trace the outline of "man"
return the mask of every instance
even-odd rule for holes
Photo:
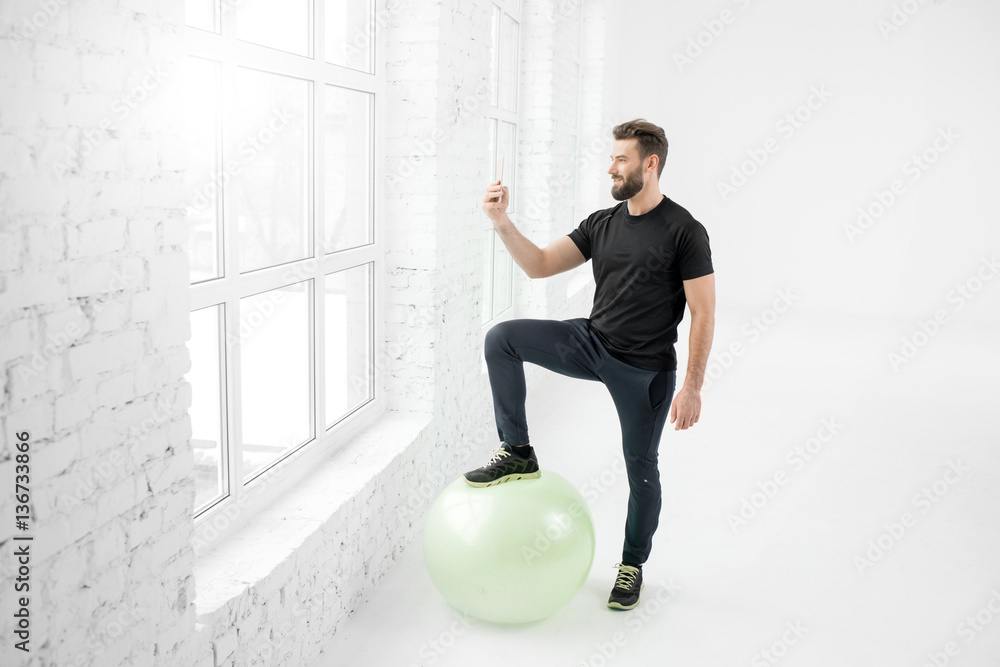
[[[515,319],[496,324],[486,335],[485,352],[501,446],[486,465],[465,474],[466,482],[479,487],[540,476],[537,458],[529,441],[525,416],[524,362],[533,363],[564,375],[603,382],[613,398],[621,424],[622,444],[630,489],[622,559],[608,605],[616,609],[633,609],[638,603],[642,582],[642,566],[648,557],[662,502],[657,464],[658,446],[668,410],[676,431],[689,428],[699,421],[701,405],[700,393],[714,330],[714,274],[707,231],[689,212],[660,193],[658,182],[669,147],[663,129],[641,118],[615,127],[612,162],[608,172],[613,181],[611,194],[620,204],[592,214],[575,229],[542,250],[519,233],[507,215],[508,189],[497,182],[487,188],[482,205],[511,255],[529,278],[544,278],[572,269],[592,258],[596,289],[591,317],[566,320]],[[689,358],[683,386],[674,397],[677,364],[674,346],[686,303],[691,312]]]

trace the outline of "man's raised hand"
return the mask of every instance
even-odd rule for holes
[[[492,184],[487,188],[482,201],[482,208],[489,218],[495,221],[501,219],[506,213],[509,202],[509,191],[506,186],[502,186],[499,180]]]

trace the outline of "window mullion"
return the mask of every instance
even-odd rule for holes
[[[380,402],[384,387],[383,374],[375,362],[380,356],[379,341],[384,340],[383,307],[384,273],[380,250],[383,237],[382,200],[384,177],[384,159],[385,152],[383,127],[385,82],[385,50],[383,36],[377,18],[381,14],[385,0],[377,0],[372,17],[371,33],[375,39],[372,57],[375,61],[372,68],[375,80],[374,99],[371,108],[371,145],[372,156],[371,163],[372,175],[371,202],[372,246],[370,251],[372,258],[371,290],[372,306],[371,312],[372,322],[369,344],[373,402]]]
[[[231,368],[232,364],[226,333],[228,329],[229,318],[231,309],[227,303],[223,302],[221,308],[219,327],[219,332],[221,337],[219,350],[220,366],[220,418],[220,458],[219,469],[223,476],[221,488],[221,499],[223,503],[227,497],[231,496],[233,491],[230,444],[231,440],[231,426],[228,416],[231,412],[232,388]]]
[[[313,284],[312,315],[313,319],[311,328],[312,346],[311,380],[312,384],[312,416],[315,439],[324,436],[328,419],[326,415],[326,311],[324,258],[326,254],[326,224],[325,179],[326,175],[325,148],[326,144],[324,111],[325,107],[326,83],[324,78],[325,40],[321,38],[325,28],[325,3],[315,3],[314,23],[312,33],[314,42],[312,115],[310,148],[312,152],[312,174],[309,180],[312,191],[312,221],[314,269],[312,273]]]
[[[238,229],[229,183],[224,183],[220,189],[222,196],[222,237],[225,266],[223,279],[227,288],[226,304],[227,396],[228,410],[225,418],[230,436],[227,444],[230,498],[237,501],[243,495],[243,459],[242,452],[243,440],[241,412],[242,408],[240,304]],[[222,12],[220,29],[223,53],[230,55],[221,61],[223,99],[221,107],[222,123],[222,165],[227,165],[227,146],[232,145],[236,94],[235,85],[237,65],[232,56],[235,52],[236,42],[233,12]]]

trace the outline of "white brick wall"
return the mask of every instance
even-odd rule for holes
[[[541,247],[568,233],[593,211],[609,205],[607,178],[603,178],[611,141],[611,123],[603,114],[603,55],[605,47],[604,3],[592,1],[543,0],[522,5],[521,123],[519,128],[520,214],[516,217],[520,230]],[[560,319],[590,316],[593,294],[590,263],[571,272],[541,281],[529,281],[518,269],[515,280],[520,316]],[[591,286],[566,298],[570,281],[591,280]],[[529,383],[539,381],[546,371],[529,365],[525,370]]]
[[[155,227],[184,227],[180,164],[154,172],[129,153],[139,143],[154,157],[174,145],[169,106],[153,92],[128,121],[117,108],[148,70],[175,60],[181,52],[182,3],[37,1],[0,4],[0,52],[5,65],[0,72],[0,240],[0,371],[4,388],[0,417],[3,433],[0,469],[7,490],[0,498],[2,561],[8,564],[11,550],[12,433],[31,432],[33,521],[31,608],[33,619],[30,653],[13,652],[11,613],[4,612],[0,627],[5,639],[3,665],[169,665],[194,628],[193,607],[176,601],[193,598],[190,553],[192,487],[184,384],[178,371],[157,385],[141,381],[138,370],[150,359],[174,359],[176,368],[186,364],[185,334],[172,320],[186,321],[185,257],[156,236]],[[135,298],[176,303],[180,308],[159,310],[143,320],[129,317]],[[147,422],[135,422],[139,405],[165,406]],[[6,609],[12,587],[8,565],[0,578]],[[137,446],[148,438],[160,446],[137,459]],[[173,563],[186,563],[179,573],[166,577]],[[163,277],[146,267],[168,266]],[[170,635],[169,628],[184,628],[182,636]],[[162,51],[150,56],[154,40]]]
[[[424,426],[374,469],[362,451],[341,472],[358,491],[337,504],[313,531],[296,536],[294,553],[263,571],[253,569],[264,538],[245,532],[195,561],[191,547],[193,487],[185,342],[189,336],[183,151],[178,150],[168,82],[182,51],[183,2],[35,0],[0,5],[0,49],[9,65],[0,72],[0,355],[0,481],[12,479],[12,432],[28,430],[32,433],[34,510],[36,517],[33,653],[3,656],[3,664],[116,665],[308,665],[406,547],[419,538],[420,519],[445,483],[496,444],[488,382],[482,374],[483,216],[478,203],[492,166],[484,162],[491,3],[485,0],[388,0],[380,17],[386,47],[384,245],[385,340],[375,363],[386,378],[388,415]],[[542,245],[569,231],[572,189],[554,189],[573,164],[574,60],[582,59],[574,27],[590,10],[576,2],[526,2],[521,30],[524,60],[519,185],[525,201],[551,194],[522,228]],[[523,316],[570,317],[589,313],[586,297],[567,302],[565,281],[536,282],[519,277]],[[219,557],[253,572],[252,584],[203,577],[195,581]],[[598,134],[600,97],[590,96],[578,132]],[[10,549],[11,528],[3,522],[0,549]],[[0,516],[11,516],[10,496],[0,499]],[[0,630],[10,637],[11,616],[3,615]],[[10,570],[2,570],[0,586],[10,591]],[[147,100],[130,107],[140,88]]]

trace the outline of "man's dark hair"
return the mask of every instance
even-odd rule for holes
[[[657,170],[658,178],[662,173],[668,150],[668,141],[662,128],[641,118],[617,125],[613,129],[613,135],[615,140],[637,139],[637,146],[640,158],[644,162],[649,155],[656,154],[659,159]]]

